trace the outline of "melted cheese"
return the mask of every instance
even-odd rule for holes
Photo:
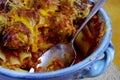
[[[40,37],[39,38],[39,34],[38,27],[39,29],[41,22],[40,24],[41,20],[40,20],[39,24],[36,25],[36,23],[34,19],[35,18],[30,18],[23,16],[18,16],[17,11],[16,13],[16,9],[14,12],[14,10],[10,13],[12,14],[11,18],[12,16],[12,22],[10,23],[13,23],[19,21],[26,25],[26,26],[29,30],[31,34],[30,33],[30,37],[29,41],[30,39],[29,44],[31,46],[32,52],[37,52],[39,47],[38,46],[38,41]],[[39,13],[43,16],[47,16],[45,17],[50,16],[49,12],[55,12],[56,9],[57,11],[57,7],[51,7],[48,9],[43,10],[45,9],[39,9]],[[31,47],[28,47],[28,51],[30,48]]]
[[[47,9],[39,9],[39,12],[44,16],[50,16],[49,12],[54,12],[59,9],[56,7],[51,7]]]

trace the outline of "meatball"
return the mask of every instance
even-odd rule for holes
[[[30,32],[29,31],[25,25],[21,22],[16,22],[14,23],[12,24],[14,25],[9,26],[6,28],[5,29],[3,32],[3,45],[8,48],[10,49],[14,49],[23,48],[27,46],[28,45],[29,37]]]
[[[39,28],[39,31],[43,33],[42,34],[43,38],[49,42],[54,44],[61,43],[65,42],[65,43],[71,40],[73,36],[76,31],[76,28],[74,27],[72,22],[69,17],[63,14],[59,14],[55,13],[57,14],[51,14],[53,15],[48,18],[49,22],[48,24],[50,24],[48,26],[44,26]]]

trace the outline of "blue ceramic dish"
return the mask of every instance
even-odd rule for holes
[[[10,70],[0,67],[0,80],[71,80],[85,78],[90,77],[94,77],[99,75],[105,72],[108,68],[114,57],[114,49],[112,43],[111,44],[112,28],[111,21],[109,17],[104,9],[100,9],[99,12],[100,16],[101,14],[106,23],[106,28],[107,28],[104,36],[101,42],[99,47],[89,56],[82,61],[70,67],[63,69],[52,72],[35,73],[30,73],[26,72],[28,73],[19,72],[11,70]],[[101,55],[103,55],[104,53],[104,57],[101,59],[100,60]]]

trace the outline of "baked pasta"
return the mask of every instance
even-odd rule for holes
[[[28,71],[32,68],[35,68],[37,63],[39,63],[38,58],[47,50],[59,43],[69,43],[79,27],[78,21],[82,21],[86,18],[89,13],[90,9],[92,5],[89,4],[88,0],[3,0],[0,4],[0,64],[2,67],[18,71],[24,71],[24,72]],[[36,71],[39,72],[41,71]]]

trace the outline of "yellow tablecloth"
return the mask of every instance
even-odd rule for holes
[[[120,0],[108,0],[106,4],[105,3],[104,7],[108,13],[112,21],[113,29],[112,41],[114,45],[115,51],[115,55],[114,62],[120,70]]]

